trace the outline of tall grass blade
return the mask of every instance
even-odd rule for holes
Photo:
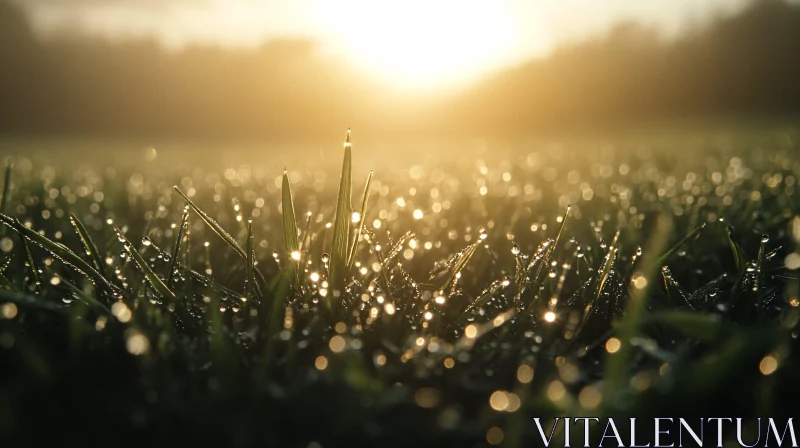
[[[8,162],[6,166],[2,195],[0,198],[0,213],[5,214],[7,213],[7,208],[10,201],[10,192],[12,170],[13,166],[11,162]],[[0,226],[0,237],[4,236],[6,232],[6,226]]]
[[[173,190],[180,194],[187,203],[203,221],[235,251],[245,262],[248,258],[246,253],[230,234],[229,234],[212,218],[204,212],[189,199],[177,186],[173,186]],[[259,288],[266,285],[266,281],[260,271],[256,270],[255,274],[259,282],[257,286]]]
[[[638,273],[634,274],[633,289],[618,331],[618,338],[621,343],[620,349],[610,357],[607,363],[605,377],[606,381],[605,392],[609,399],[609,404],[615,404],[620,390],[627,381],[627,370],[629,366],[629,361],[633,353],[633,346],[632,341],[639,331],[647,308],[647,300],[650,288],[658,284],[659,259],[656,255],[662,253],[668,241],[672,226],[672,222],[665,214],[658,221],[657,230],[649,242],[647,250],[642,260],[641,269]],[[608,252],[614,253],[619,230]],[[604,265],[604,274],[608,270]]]
[[[176,186],[172,188],[182,196],[187,203],[210,228],[216,233],[244,259],[246,260],[247,257],[245,252],[239,245],[232,236],[225,231],[217,222],[198,207]]]
[[[666,293],[674,306],[679,307],[687,304],[690,309],[695,309],[694,305],[678,282],[674,277],[668,266],[664,265],[661,269],[661,273],[663,278]],[[675,299],[677,295],[680,300]]]
[[[685,244],[689,241],[700,235],[705,228],[707,223],[703,223],[688,234],[683,238],[675,245],[663,254],[658,260],[658,265],[664,265],[671,255],[681,248]]]
[[[121,289],[110,283],[88,263],[63,244],[52,241],[35,231],[17,223],[14,219],[0,213],[0,222],[12,228],[18,233],[41,247],[66,264],[85,275],[96,284],[100,285],[109,291],[120,294],[124,292]]]
[[[0,274],[0,285],[4,288],[9,290],[13,290],[14,289],[13,285],[4,274]]]
[[[603,290],[607,282],[612,270],[618,249],[617,244],[620,233],[618,229],[611,243],[608,247],[608,250],[604,258],[603,263],[596,282],[597,286],[592,301],[586,308],[579,330],[584,326],[597,307],[598,302],[601,296]]]
[[[293,253],[299,251],[298,234],[290,184],[287,171],[284,169],[282,188],[282,203],[283,225],[284,241],[287,256],[291,258]]]
[[[729,226],[726,230],[727,239],[732,252],[738,273],[741,274],[745,271],[747,262],[747,257],[740,245],[733,240],[731,228]]]
[[[10,265],[11,261],[11,258],[5,258],[0,264],[0,286],[4,287],[7,289],[13,289],[13,285],[4,274]],[[5,226],[2,227],[5,228]]]
[[[563,216],[559,230],[554,241],[545,248],[544,256],[539,259],[539,263],[531,288],[534,291],[538,291],[539,287],[544,280],[549,264],[550,259],[559,242],[567,221],[571,209],[571,205],[568,205]],[[534,263],[538,258],[533,256],[530,263]],[[517,293],[521,295],[522,287],[518,287]],[[524,274],[531,270],[532,264],[531,264]],[[521,302],[521,297],[518,297],[517,303]]]
[[[156,274],[150,267],[142,256],[118,228],[113,226],[119,240],[123,243],[124,247],[133,259],[141,272],[144,274],[148,281],[159,295],[173,300],[177,298],[172,292]]]
[[[298,239],[298,230],[296,221],[290,184],[287,171],[284,169],[282,188],[282,215],[284,239],[286,254],[288,260],[287,267],[289,277],[293,279],[293,283],[295,287],[299,286],[298,266],[300,261],[300,249]]]
[[[351,270],[354,265],[355,260],[355,256],[361,235],[363,231],[366,215],[373,173],[371,170],[367,179],[361,207],[360,216],[358,227],[355,237],[351,244],[351,248],[349,254],[347,266]]]
[[[452,269],[452,272],[440,289],[444,291],[450,287],[455,285],[459,277],[461,272],[473,256],[482,240],[479,240],[469,246],[460,252]]]
[[[20,239],[24,250],[28,266],[31,276],[31,280],[33,284],[36,291],[38,291],[42,285],[40,275],[36,265],[29,245],[27,241],[24,236],[20,235]],[[19,221],[15,219],[16,224],[19,226],[23,226]]]
[[[305,226],[303,231],[302,236],[299,241],[300,246],[299,247],[301,252],[308,252],[307,248],[311,238],[310,229],[312,214],[311,212],[308,212]]]
[[[333,240],[330,267],[330,277],[334,291],[345,287],[345,281],[347,274],[348,243],[350,231],[351,213],[352,208],[351,203],[352,169],[350,131],[349,128],[344,147],[344,155],[333,231]]]
[[[62,276],[58,275],[61,284],[66,285],[69,290],[80,300],[85,303],[97,309],[102,311],[104,314],[111,315],[111,311],[103,304],[97,300],[85,294],[82,290],[72,283],[67,280]]]
[[[99,251],[83,224],[74,214],[70,214],[70,220],[78,235],[82,243],[87,254],[90,258],[97,272],[105,274],[104,264]]]
[[[189,207],[186,206],[183,212],[176,240],[171,258],[171,262],[167,278],[166,286],[171,287],[172,283],[178,263],[178,259],[180,254],[180,249],[188,227]]]
[[[460,326],[466,323],[472,312],[476,309],[486,304],[494,295],[498,291],[503,287],[503,280],[495,280],[472,302],[465,308],[452,324],[454,326]]]
[[[251,300],[254,296],[254,286],[255,280],[254,273],[255,269],[254,252],[254,239],[252,231],[252,221],[250,218],[247,223],[247,241],[246,248],[248,256],[247,263],[247,269],[246,273],[247,277],[245,291],[246,297]]]

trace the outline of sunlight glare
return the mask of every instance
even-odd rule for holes
[[[334,24],[333,34],[352,62],[402,87],[418,88],[463,83],[485,72],[514,53],[519,34],[513,16],[506,3],[483,0],[461,1],[445,0],[434,2],[419,0],[410,0],[403,2],[375,2],[364,0],[346,0],[339,2],[325,2],[323,7],[324,21]]]

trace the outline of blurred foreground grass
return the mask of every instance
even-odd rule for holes
[[[530,417],[575,416],[624,417],[793,416],[798,392],[797,322],[800,225],[798,134],[780,133],[749,140],[711,139],[689,147],[682,142],[582,148],[555,145],[536,151],[440,159],[434,164],[386,164],[362,187],[358,147],[347,145],[341,174],[312,165],[293,167],[241,165],[206,170],[189,159],[161,167],[153,151],[141,165],[18,155],[10,158],[0,206],[0,367],[0,439],[12,446],[40,444],[54,435],[70,443],[218,443],[226,446],[481,445],[528,446],[540,440]]]

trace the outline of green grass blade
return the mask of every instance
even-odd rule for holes
[[[173,190],[180,194],[187,203],[208,226],[218,235],[246,262],[248,258],[246,253],[230,234],[229,234],[213,219],[198,207],[176,186],[174,186]],[[259,282],[258,287],[266,285],[266,281],[260,271],[256,270],[255,274]]]
[[[351,213],[351,196],[352,174],[350,130],[348,130],[343,161],[333,232],[333,241],[330,266],[330,277],[334,291],[344,287],[347,271],[348,243],[350,231]]]
[[[604,261],[599,282],[594,299],[598,300],[607,281],[614,263],[618,249],[617,244],[620,233],[618,229],[610,245]]]
[[[461,326],[466,323],[471,314],[472,311],[484,305],[503,287],[503,282],[500,280],[495,281],[488,287],[473,301],[465,308],[451,325],[455,327]]]
[[[12,291],[4,289],[0,289],[0,302],[11,302],[17,305],[53,312],[59,314],[65,314],[69,311],[62,303],[51,300],[48,300],[39,295],[34,295],[17,291]]]
[[[620,234],[620,230],[617,230],[611,244],[608,246],[608,250],[604,258],[603,264],[600,271],[600,275],[597,282],[597,287],[592,301],[587,308],[582,319],[582,321],[578,330],[580,330],[586,323],[595,310],[598,302],[612,269],[616,256],[618,250],[617,245],[618,239]]]
[[[232,248],[244,259],[246,260],[247,257],[245,252],[232,236],[223,229],[217,222],[198,207],[176,186],[172,188],[179,194],[180,194],[187,203],[210,228],[216,233]]]
[[[533,278],[534,279],[530,289],[534,291],[538,291],[539,287],[544,280],[544,276],[546,275],[551,257],[560,240],[567,221],[567,219],[571,210],[571,205],[568,205],[563,216],[559,230],[553,243],[548,246],[544,255],[539,263],[536,274]],[[518,294],[521,294],[521,288],[518,288]]]
[[[14,289],[13,285],[4,274],[0,274],[0,286],[8,290],[12,290]]]
[[[247,298],[252,299],[254,295],[254,284],[255,280],[254,273],[255,269],[254,252],[254,239],[252,231],[252,220],[248,218],[247,227],[247,240],[246,249],[248,254],[246,275],[247,281],[245,292]]]
[[[675,245],[670,249],[663,254],[658,260],[658,266],[664,265],[667,260],[674,253],[690,240],[698,236],[706,227],[706,223],[704,223],[697,227],[683,238]]]
[[[153,271],[142,256],[115,225],[114,229],[119,239],[123,244],[126,250],[134,260],[139,269],[145,276],[149,282],[160,296],[175,300],[176,299],[175,295]]]
[[[12,170],[13,166],[10,161],[6,166],[4,181],[3,187],[2,196],[0,196],[0,213],[5,214],[7,213],[7,209],[10,199],[10,192]],[[0,226],[0,237],[4,236],[6,232],[6,226]]]
[[[84,225],[74,214],[70,214],[70,220],[78,235],[82,243],[87,254],[90,258],[97,272],[104,273],[104,263],[100,255],[100,253],[86,229]]]
[[[473,256],[482,240],[478,239],[479,240],[470,245],[461,252],[452,269],[452,272],[440,289],[444,291],[456,283],[459,274],[464,268]]]
[[[282,188],[282,214],[284,241],[287,261],[286,267],[288,276],[293,279],[293,283],[296,288],[299,287],[299,283],[298,268],[300,260],[300,249],[298,239],[298,232],[294,209],[290,184],[287,171],[284,169]]]
[[[34,288],[37,292],[39,290],[42,284],[40,276],[37,268],[31,251],[27,241],[21,234],[20,239],[24,250],[28,266],[31,276],[31,280],[34,284]],[[18,226],[24,226],[17,220],[14,220]]]
[[[178,233],[173,250],[171,261],[166,283],[168,287],[172,287],[172,282],[177,265],[181,246],[188,226],[189,208],[188,206],[184,208]]]
[[[668,241],[672,226],[671,220],[665,215],[659,219],[655,234],[648,243],[648,247],[641,264],[641,270],[635,275],[634,280],[641,277],[644,281],[634,281],[633,289],[622,320],[619,327],[618,338],[621,342],[621,348],[609,358],[606,368],[606,378],[605,395],[609,397],[609,405],[615,405],[620,390],[627,381],[627,371],[633,352],[632,340],[637,334],[642,324],[647,307],[647,301],[649,290],[658,284],[659,266],[657,255],[663,251]],[[615,249],[619,230],[609,250],[610,255]],[[605,274],[607,266],[603,266]]]
[[[732,252],[737,269],[738,273],[741,274],[745,271],[747,262],[747,257],[740,245],[734,241],[729,227],[726,230],[727,239]]]
[[[287,171],[284,169],[282,188],[282,202],[283,226],[284,240],[287,257],[291,258],[293,253],[299,251],[298,235],[290,184]]]
[[[12,284],[5,275],[6,271],[10,265],[11,261],[11,258],[5,258],[0,264],[0,286],[1,286],[7,289],[14,289]],[[5,226],[2,227],[5,228]]]
[[[63,276],[57,275],[60,281],[60,284],[66,285],[69,290],[73,292],[78,299],[91,306],[99,310],[108,315],[111,315],[111,311],[105,305],[93,298],[87,295],[79,288],[64,278]]]
[[[104,287],[106,290],[117,293],[123,293],[123,291],[110,283],[86,261],[64,245],[50,240],[37,232],[22,225],[18,225],[14,219],[0,213],[0,222],[12,228],[18,233],[50,253],[55,257],[88,277],[91,281]]]
[[[358,225],[358,229],[354,239],[351,244],[351,248],[349,254],[347,266],[350,270],[354,265],[356,252],[364,226],[371,185],[373,174],[371,170],[367,179],[361,207],[360,218]]]

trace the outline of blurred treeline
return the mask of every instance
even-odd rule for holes
[[[23,11],[6,0],[0,0],[0,133],[8,135],[103,135],[147,138],[157,136],[274,139],[312,139],[340,136],[342,127],[357,126],[360,134],[400,135],[411,132],[462,136],[525,135],[535,129],[562,126],[603,126],[642,121],[718,117],[786,117],[800,113],[800,4],[779,0],[758,0],[737,16],[719,18],[674,40],[663,39],[656,32],[635,24],[622,24],[603,36],[559,48],[549,56],[498,73],[457,94],[417,97],[394,93],[338,60],[319,56],[314,42],[298,40],[271,41],[256,49],[226,49],[199,45],[171,52],[151,41],[110,41],[77,33],[62,33],[42,40],[33,32]]]

